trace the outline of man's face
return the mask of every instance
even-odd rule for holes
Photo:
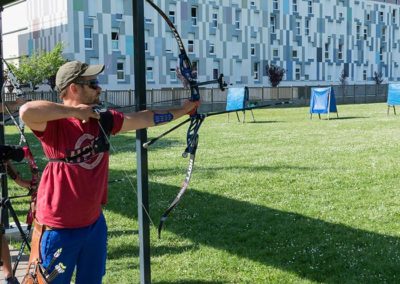
[[[74,82],[77,86],[79,92],[81,103],[86,104],[96,104],[100,103],[101,87],[100,87],[96,76],[89,76],[87,77],[82,77],[74,81]]]

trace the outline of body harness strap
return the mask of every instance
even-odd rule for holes
[[[110,146],[108,137],[112,134],[111,133],[113,126],[113,116],[111,112],[107,110],[108,111],[100,112],[99,111],[100,117],[99,123],[104,130],[104,133],[100,128],[98,135],[91,144],[87,146],[80,149],[75,150],[71,152],[70,156],[63,158],[52,158],[48,160],[51,162],[80,163],[90,159],[95,155],[99,153],[109,151]]]

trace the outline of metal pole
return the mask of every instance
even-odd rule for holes
[[[2,34],[3,36],[2,27],[2,18],[3,6],[0,6],[0,86],[1,90],[4,82],[3,53],[3,45]],[[7,176],[5,172],[1,172],[3,173],[0,173],[1,187],[1,197],[7,199],[8,195]],[[2,212],[1,216],[2,220],[1,221],[4,226],[4,228],[9,228],[9,224],[8,211],[6,207],[1,208]],[[3,123],[4,121],[2,112],[0,112],[0,144],[3,145],[5,144],[4,127]],[[1,94],[0,95],[0,106],[3,102],[3,98]]]
[[[141,146],[147,141],[147,129],[136,130],[136,145],[137,167],[137,187],[138,209],[139,237],[140,276],[140,283],[144,284],[151,283],[150,250],[150,232],[149,228],[150,222],[148,214],[149,210],[148,181],[148,161],[147,150]],[[134,48],[134,65],[135,89],[136,111],[138,111],[146,109],[146,93],[145,58],[144,19],[144,0],[132,0],[133,14]]]

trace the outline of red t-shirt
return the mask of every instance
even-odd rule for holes
[[[40,223],[57,228],[79,228],[93,224],[100,215],[102,205],[107,202],[108,167],[109,157],[109,152],[103,152],[97,154],[81,163],[49,162],[43,171],[38,189],[37,200],[36,218]],[[70,152],[91,144],[98,135],[100,130],[98,120],[92,119],[87,123],[82,123],[80,120],[73,118],[48,121],[44,132],[33,131],[41,142],[45,156],[50,159],[58,159],[67,157]],[[111,134],[115,134],[120,131],[123,121],[123,113],[112,111],[114,123]]]

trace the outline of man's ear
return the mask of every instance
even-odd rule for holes
[[[72,83],[67,87],[70,88],[70,92],[71,90],[74,94],[75,93],[79,90],[77,90],[77,85],[78,84]]]

